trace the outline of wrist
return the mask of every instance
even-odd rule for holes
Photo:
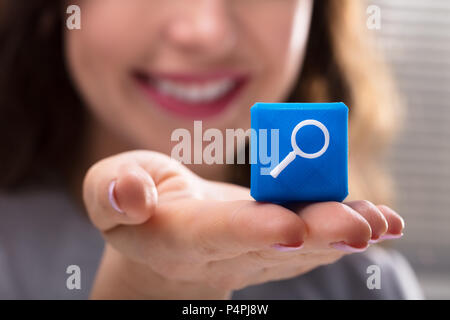
[[[178,299],[182,300],[193,299],[210,300],[229,299],[232,292],[213,288],[191,282],[166,279],[152,270],[149,266],[137,263],[128,259],[107,244],[106,244],[101,263],[99,267],[91,294],[91,299]]]

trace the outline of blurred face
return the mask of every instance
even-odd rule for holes
[[[255,101],[271,102],[282,101],[290,91],[300,70],[306,44],[312,8],[312,0],[80,0],[75,3],[81,7],[81,30],[66,30],[66,52],[68,65],[74,81],[88,108],[97,126],[106,128],[130,148],[145,148],[169,154],[172,146],[170,139],[173,130],[179,128],[192,129],[194,120],[202,120],[204,129],[248,128],[250,124],[250,108]]]

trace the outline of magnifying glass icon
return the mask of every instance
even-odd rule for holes
[[[297,124],[297,126],[293,129],[291,137],[291,143],[293,151],[290,152],[283,161],[278,164],[270,173],[271,176],[276,179],[281,172],[293,161],[294,161],[297,155],[303,158],[312,159],[317,158],[321,156],[325,153],[328,148],[330,138],[328,130],[325,125],[318,121],[310,119],[311,120],[305,120]],[[305,126],[309,125],[316,126],[323,132],[325,139],[322,149],[315,153],[306,153],[301,150],[298,146],[296,140],[296,136],[299,130]]]

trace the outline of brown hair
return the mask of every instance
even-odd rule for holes
[[[0,0],[0,105],[0,189],[7,190],[51,172],[58,172],[70,163],[77,151],[77,146],[83,133],[84,113],[83,104],[70,82],[63,55],[63,33],[64,1],[48,0],[19,1],[14,0]],[[380,151],[388,140],[397,118],[393,103],[389,80],[383,67],[379,62],[370,43],[360,1],[348,0],[322,0],[315,1],[309,42],[302,72],[288,101],[344,101],[350,108],[350,194],[351,198],[365,198],[377,202],[388,202],[390,193],[379,163]]]

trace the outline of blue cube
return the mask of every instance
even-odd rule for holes
[[[343,103],[256,103],[251,109],[251,125],[252,129],[251,150],[251,195],[255,200],[278,203],[312,201],[342,201],[348,196],[348,107]]]

